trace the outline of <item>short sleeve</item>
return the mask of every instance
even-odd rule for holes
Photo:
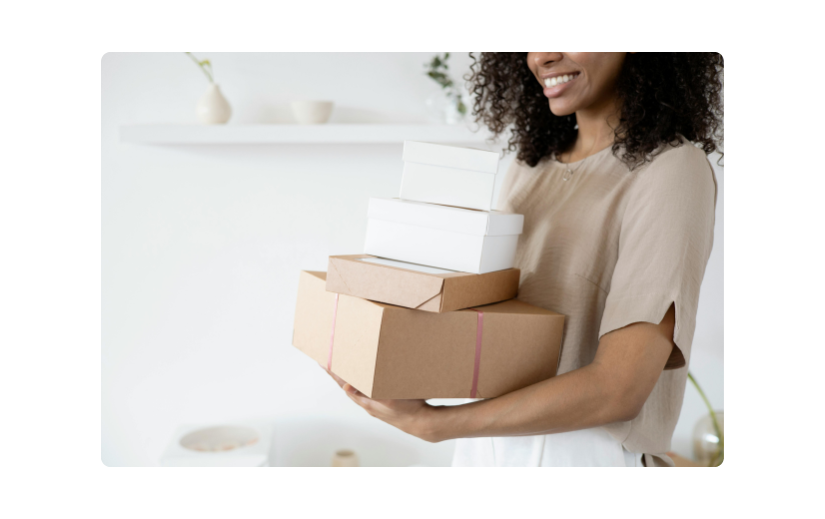
[[[664,369],[675,369],[685,366],[690,356],[701,284],[712,246],[716,199],[716,179],[704,152],[688,142],[678,147],[666,149],[638,172],[629,189],[621,225],[617,261],[611,280],[599,331],[600,338],[607,333],[637,322],[660,323],[670,306],[675,304],[676,320],[673,338],[676,345]]]

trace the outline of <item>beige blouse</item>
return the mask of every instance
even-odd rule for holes
[[[567,315],[558,374],[568,372],[591,363],[602,335],[635,322],[659,323],[673,302],[676,308],[674,341],[677,346],[639,415],[633,421],[610,424],[604,428],[630,452],[643,453],[646,466],[673,465],[667,454],[683,401],[701,283],[712,246],[716,198],[716,178],[704,152],[684,139],[678,147],[663,144],[652,161],[631,171],[607,148],[568,167],[575,172],[564,181],[565,165],[548,157],[532,168],[516,160],[508,170],[499,199],[498,209],[524,214],[524,231],[519,240],[515,266],[522,270],[518,299]]]

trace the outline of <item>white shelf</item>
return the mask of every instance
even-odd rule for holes
[[[490,135],[486,129],[474,132],[464,125],[410,124],[333,124],[311,125],[283,124],[217,125],[156,124],[150,125],[127,125],[120,128],[120,142],[143,144],[308,144],[312,143],[351,144],[401,143],[406,140],[440,143],[483,143]]]

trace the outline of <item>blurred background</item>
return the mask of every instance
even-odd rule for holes
[[[181,431],[193,425],[256,424],[269,432],[268,466],[329,466],[336,450],[352,449],[363,466],[449,466],[454,442],[426,443],[370,417],[350,400],[316,363],[290,345],[299,270],[326,270],[328,255],[363,252],[368,198],[397,196],[401,177],[403,140],[428,140],[500,151],[456,108],[469,100],[462,87],[472,59],[465,53],[450,53],[447,69],[432,63],[435,53],[194,53],[194,59],[182,53],[107,53],[102,59],[102,459],[107,466],[148,466],[160,464]],[[702,288],[690,368],[715,409],[723,410],[723,335],[724,173],[711,155],[719,186],[715,241]],[[708,409],[690,383],[671,449],[684,457],[693,458],[693,429]],[[294,101],[333,101],[325,124],[298,124],[323,114],[291,107]],[[511,152],[500,163],[498,187],[513,157]],[[227,104],[230,114],[225,124],[205,124],[225,116]],[[210,74],[219,91],[210,86]]]

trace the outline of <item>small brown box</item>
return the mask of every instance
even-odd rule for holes
[[[382,399],[470,398],[473,382],[479,314],[475,310],[435,313],[408,309],[326,291],[326,275],[322,272],[301,272],[292,344],[325,367],[331,358],[331,370],[367,396]],[[479,307],[483,315],[480,355],[476,398],[489,398],[505,394],[556,375],[565,316],[516,300]]]
[[[389,304],[431,312],[446,312],[479,306],[515,298],[518,290],[520,271],[514,268],[482,274],[446,271],[425,267],[420,270],[412,270],[417,266],[400,262],[383,260],[367,255],[330,256],[327,277],[326,290]],[[401,268],[407,264],[411,268]]]

